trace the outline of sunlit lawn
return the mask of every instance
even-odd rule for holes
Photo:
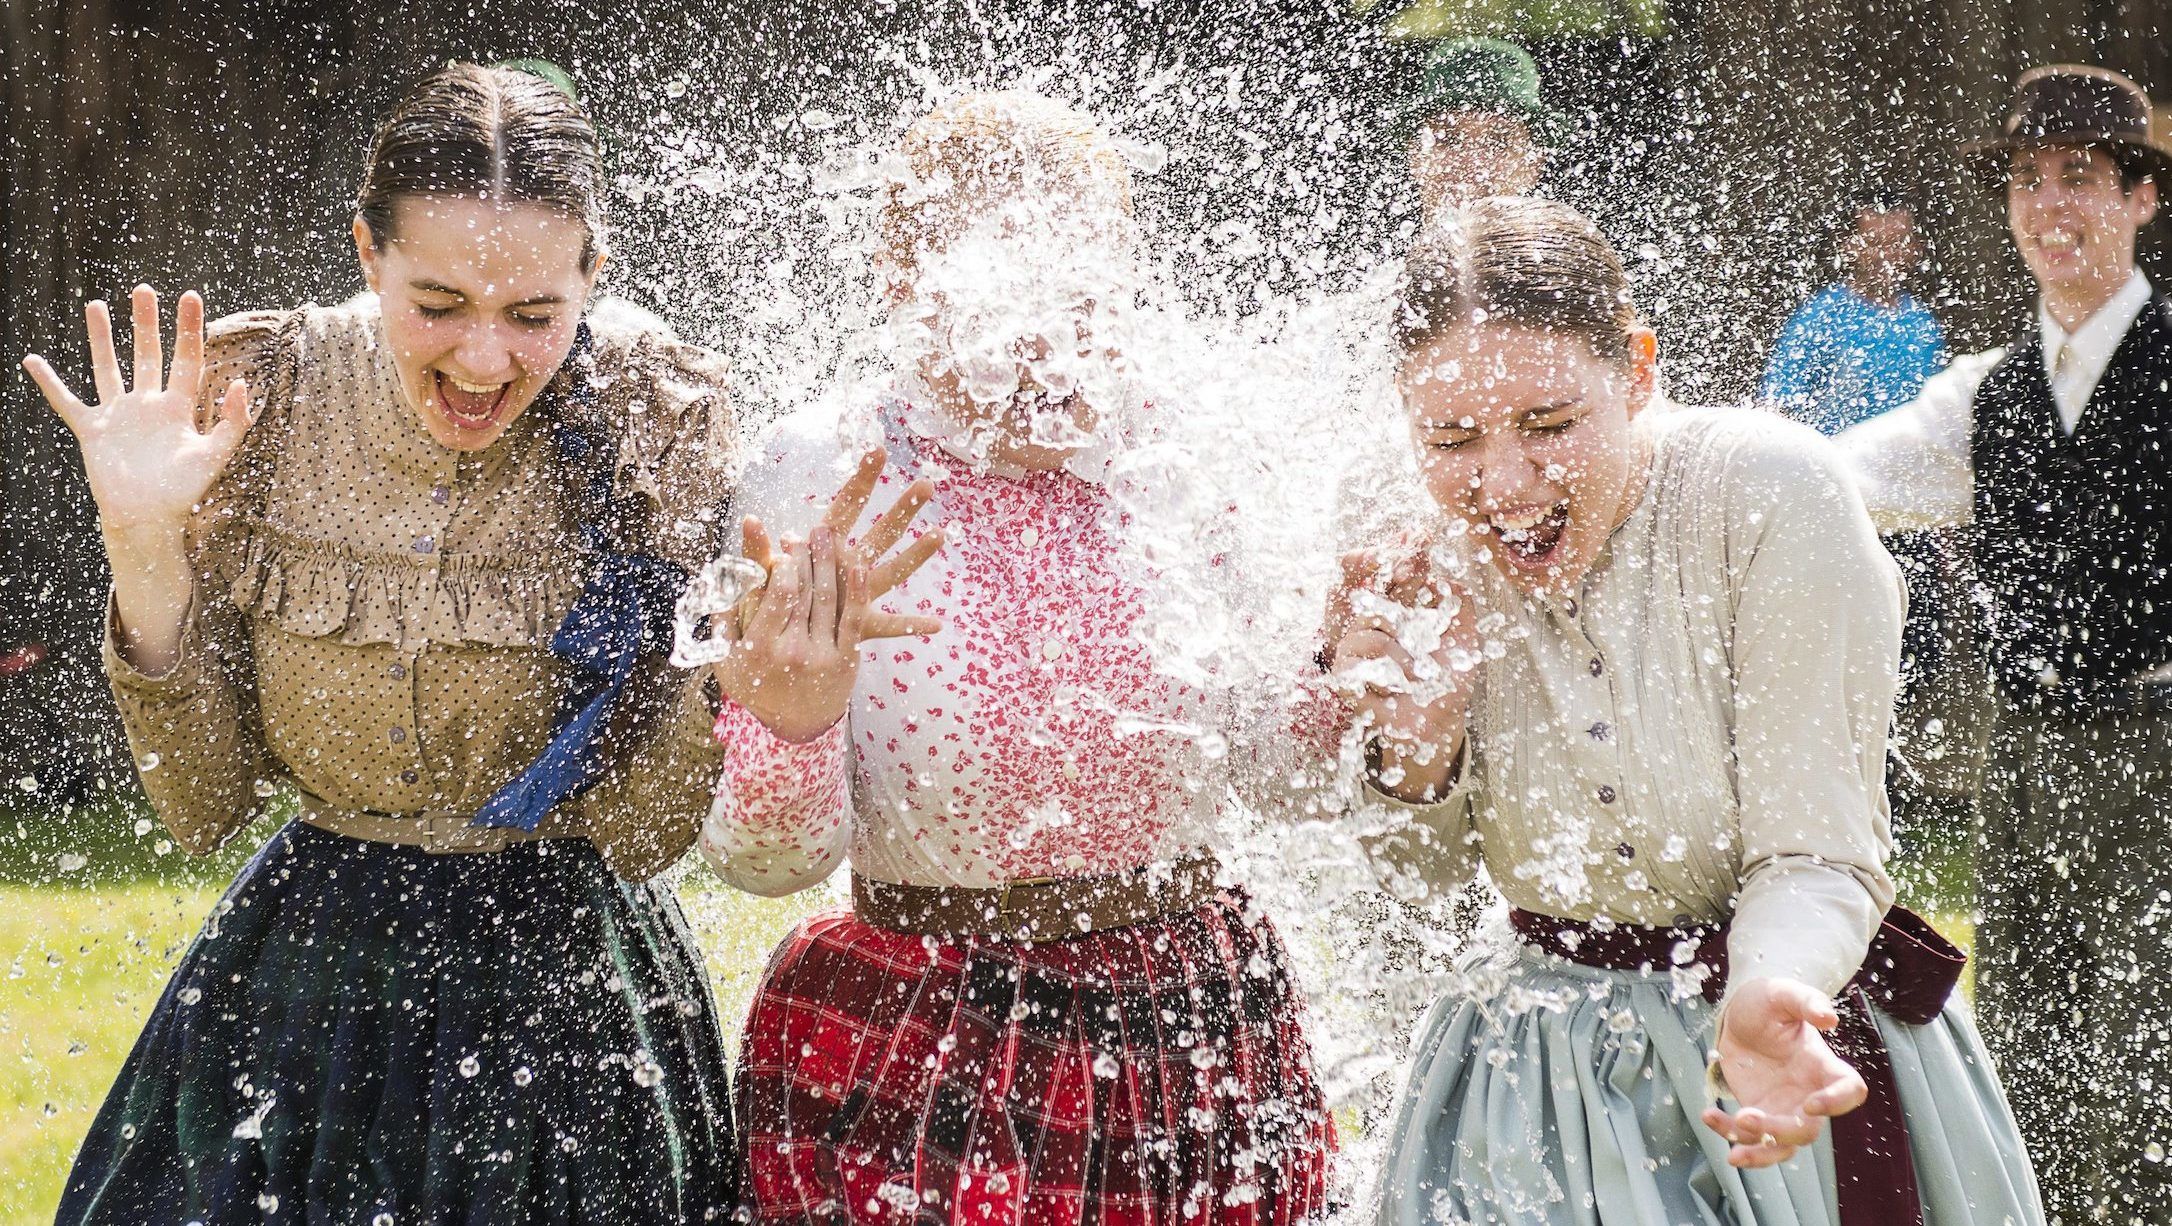
[[[0,1082],[0,1224],[48,1222],[70,1159],[170,971],[242,857],[237,850],[200,862],[156,853],[159,831],[134,832],[142,813],[121,802],[68,816],[0,812],[0,1054],[9,1071]],[[798,915],[829,900],[825,891],[785,901],[759,899],[710,885],[703,872],[685,872],[680,885],[687,911],[708,958],[728,1040],[736,1030],[768,952]],[[1965,862],[1951,845],[1940,844],[1903,866],[1904,887],[1940,928],[1966,947],[1973,933],[1965,908]],[[269,822],[253,832],[260,839],[274,828]]]

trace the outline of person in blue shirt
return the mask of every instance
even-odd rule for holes
[[[1920,248],[1911,208],[1895,195],[1877,193],[1856,198],[1852,229],[1841,248],[1842,280],[1822,289],[1795,312],[1781,331],[1764,375],[1763,395],[1791,416],[1830,435],[1907,402],[1949,359],[1943,330],[1933,312],[1905,290],[1907,278],[1920,264]]]

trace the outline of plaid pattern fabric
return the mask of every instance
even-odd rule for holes
[[[809,918],[777,949],[750,1012],[735,1095],[748,1146],[749,1190],[757,1220],[1003,1224],[1082,1223],[1104,1226],[1283,1226],[1324,1212],[1333,1128],[1313,1075],[1280,945],[1270,926],[1246,920],[1241,896],[1227,891],[1215,901],[1153,922],[1041,945],[983,939],[954,943],[876,928],[841,910]]]

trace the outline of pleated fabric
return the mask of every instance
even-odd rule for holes
[[[707,978],[670,888],[620,882],[586,840],[531,841],[494,854],[442,855],[351,839],[295,822],[273,837],[237,878],[176,970],[84,1143],[57,1213],[59,1223],[351,1223],[381,1226],[709,1222],[729,1220],[738,1192],[725,1058]]]
[[[1412,1072],[1396,1110],[1382,1180],[1379,1220],[1393,1226],[1839,1226],[1829,1132],[1786,1164],[1747,1172],[1726,1164],[1727,1145],[1698,1120],[1707,1098],[1705,1072],[1714,1012],[1693,985],[1668,972],[1611,971],[1550,957],[1498,933],[1465,966],[1470,990],[1436,1001],[1417,1030]],[[1963,1002],[1956,996],[1932,1023],[1913,1027],[1872,1010],[1890,1055],[1928,1226],[2039,1226],[2044,1221],[2031,1168],[2001,1089]]]
[[[840,910],[805,920],[776,952],[749,1015],[738,1080],[739,1120],[747,1138],[750,1199],[760,1222],[1064,1223],[1091,1226],[1287,1226],[1324,1212],[1333,1128],[1315,1079],[1281,945],[1268,924],[1246,917],[1241,896],[1226,891],[1216,902],[1141,924],[1043,944],[977,938],[954,942],[875,928]]]

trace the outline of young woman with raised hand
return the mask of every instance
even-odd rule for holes
[[[752,554],[767,561],[771,577],[720,680],[733,696],[717,727],[730,761],[700,847],[724,879],[762,893],[812,888],[850,860],[853,906],[806,919],[775,953],[747,1021],[737,1089],[757,1221],[1291,1223],[1324,1211],[1331,1126],[1315,1083],[1280,942],[1200,848],[1218,799],[1210,698],[1161,674],[1139,636],[1143,591],[1119,558],[1127,519],[1110,486],[1132,407],[1098,378],[1110,349],[1097,271],[1118,264],[1129,208],[1129,170],[1088,117],[1037,95],[1009,92],[962,97],[919,119],[906,135],[879,226],[891,266],[895,387],[880,403],[796,414],[763,438],[740,487]],[[898,615],[871,612],[866,595],[885,578],[869,555],[899,540],[919,497],[942,517],[942,553],[900,587]],[[861,527],[857,506],[820,508],[862,426],[881,442],[860,469],[868,477],[889,457],[908,501]],[[930,637],[863,654],[869,616]],[[1015,286],[1016,300],[989,301],[988,286]]]
[[[87,404],[39,357],[25,365],[78,438],[114,576],[105,661],[151,803],[178,843],[200,854],[238,835],[292,787],[301,812],[256,852],[182,961],[84,1143],[58,1211],[62,1223],[722,1221],[738,1203],[725,1062],[704,966],[669,887],[651,879],[691,845],[721,764],[707,677],[667,667],[671,604],[682,577],[712,555],[734,436],[718,358],[658,334],[590,329],[583,318],[606,254],[596,133],[575,101],[539,77],[459,63],[425,78],[380,124],[369,152],[352,233],[370,293],[341,305],[241,314],[207,325],[198,295],[182,295],[168,370],[154,291],[133,293],[134,377],[123,374],[104,303],[88,307],[97,403]]]
[[[2024,1223],[2042,1220],[2025,1152],[1955,987],[1960,954],[1893,899],[1883,778],[1904,592],[1838,459],[1812,432],[1758,411],[1683,409],[1654,402],[1655,336],[1637,317],[1618,258],[1588,220],[1558,203],[1503,198],[1475,202],[1412,253],[1396,313],[1400,391],[1426,486],[1442,515],[1437,570],[1393,593],[1451,621],[1436,647],[1376,612],[1339,629],[1336,667],[1363,682],[1376,799],[1407,811],[1408,825],[1373,842],[1377,856],[1435,890],[1459,887],[1482,863],[1513,910],[1419,1027],[1413,1069],[1389,1139],[1382,1218],[1396,1223]]]

